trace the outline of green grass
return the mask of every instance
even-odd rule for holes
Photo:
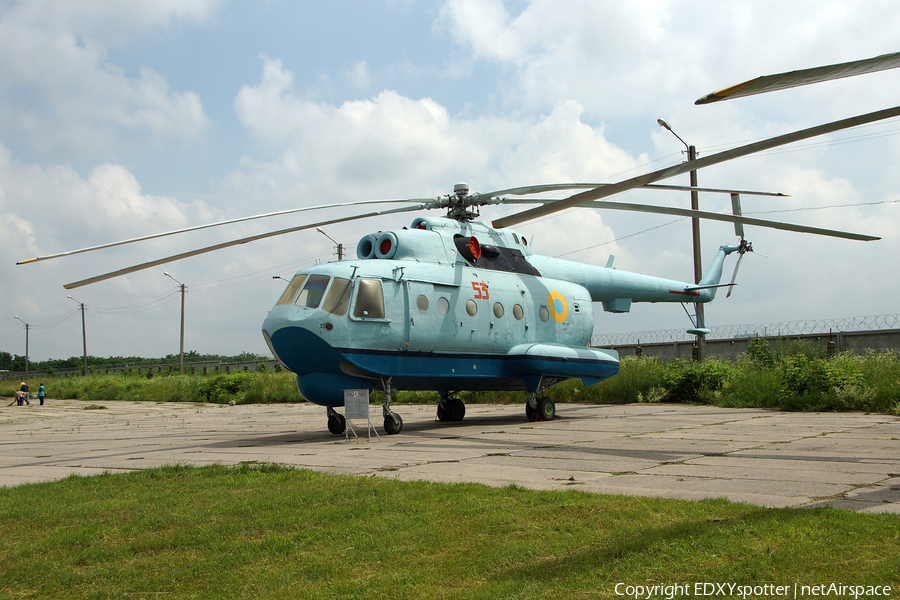
[[[712,404],[724,407],[767,408],[809,411],[856,411],[900,415],[900,353],[838,354],[830,359],[802,344],[784,343],[771,348],[765,340],[752,340],[748,353],[736,361],[710,359],[701,364],[683,360],[664,362],[651,358],[621,357],[619,374],[601,383],[586,388],[579,380],[567,380],[548,391],[557,403],[574,402],[609,404],[643,402],[671,402]],[[129,401],[242,403],[302,402],[293,373],[268,371],[256,373],[239,372],[210,375],[158,375],[150,379],[138,376],[100,375],[45,380],[48,398],[77,399],[96,401],[124,400]],[[523,403],[523,392],[463,392],[457,395],[466,403]],[[437,392],[401,392],[392,399],[396,403],[437,403]],[[0,388],[0,396],[11,397],[16,388],[8,383]],[[375,393],[371,401],[381,402],[381,393]],[[32,392],[41,382],[30,381]]]
[[[73,476],[57,482],[0,489],[0,597],[22,598],[614,598],[616,584],[665,584],[703,582],[794,585],[833,582],[858,585],[891,585],[895,595],[900,586],[900,519],[895,515],[869,515],[831,509],[769,509],[720,501],[693,502],[587,494],[576,490],[557,492],[338,476],[279,467],[246,465],[234,468],[174,466],[122,475]]]
[[[220,373],[212,375],[158,375],[148,380],[145,376],[103,375],[90,375],[86,377],[49,378],[44,380],[48,398],[115,401],[200,402],[225,404],[232,401],[238,404],[276,402],[294,403],[304,401],[296,386],[296,376],[289,371],[275,372],[271,371],[254,373],[239,371],[230,374]],[[0,396],[12,396],[17,387],[8,386],[8,390],[0,386]],[[32,379],[29,383],[32,393],[36,392],[41,382]]]

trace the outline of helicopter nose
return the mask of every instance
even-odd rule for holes
[[[270,314],[263,323],[262,332],[267,344],[274,355],[289,369],[299,375],[313,371],[340,372],[339,365],[342,359],[340,353],[319,335],[320,325],[308,318],[286,318]]]

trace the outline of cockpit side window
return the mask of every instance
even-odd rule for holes
[[[385,317],[384,300],[381,280],[359,279],[359,287],[353,313],[353,318],[384,319]]]
[[[299,306],[310,308],[317,308],[322,300],[326,288],[330,279],[328,275],[310,275],[308,280],[295,303]]]
[[[277,302],[278,305],[291,304],[300,289],[306,281],[307,275],[305,274],[298,274],[291,280],[287,288]]]
[[[344,316],[347,312],[349,305],[352,288],[350,280],[343,278],[335,277],[322,305],[322,309],[337,316]]]

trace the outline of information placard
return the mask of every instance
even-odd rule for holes
[[[356,389],[354,390],[344,390],[345,415],[346,419],[362,419],[368,421],[369,417],[369,389]]]

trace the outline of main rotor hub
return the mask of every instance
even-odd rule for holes
[[[476,194],[470,196],[468,183],[461,183],[454,184],[453,195],[448,198],[448,211],[447,216],[461,222],[470,221],[480,216],[477,208],[481,203],[482,199],[480,195]],[[469,207],[475,207],[475,211],[469,210]]]

